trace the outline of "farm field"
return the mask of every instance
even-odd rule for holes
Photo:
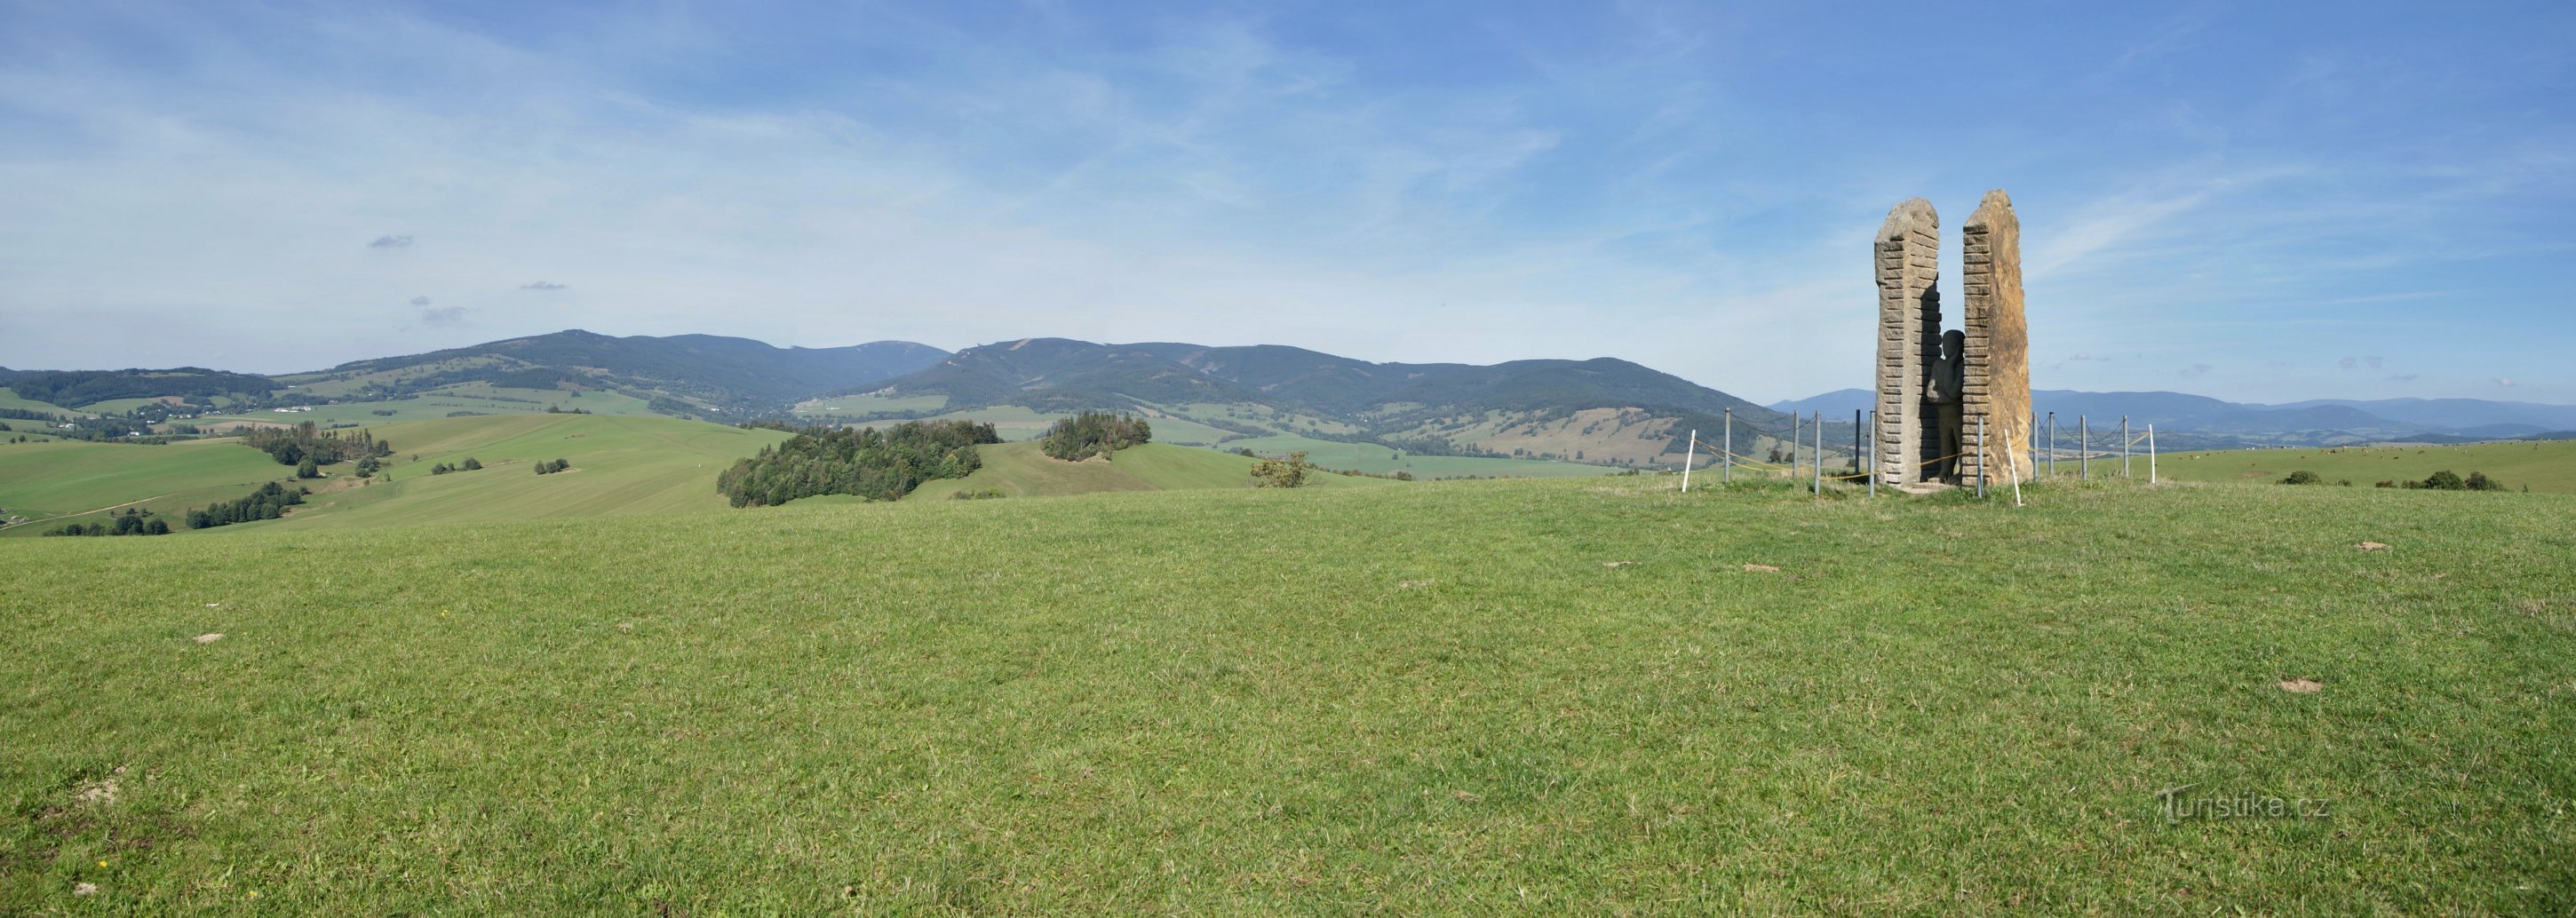
[[[1403,470],[1421,479],[1470,476],[1489,477],[1583,477],[1615,474],[1622,470],[1602,466],[1541,460],[1440,456],[1401,455],[1395,449],[1379,444],[1332,441],[1289,435],[1228,440],[1220,448],[1228,450],[1247,448],[1265,455],[1280,455],[1299,450],[1307,451],[1309,461],[1325,467],[1383,474]]]
[[[167,514],[241,496],[264,482],[292,478],[295,469],[275,463],[270,456],[226,440],[151,445],[57,441],[0,446],[0,517],[25,516],[30,522],[0,529],[0,537],[31,536],[71,521],[104,519],[97,511],[134,502],[148,512]]]
[[[863,416],[879,413],[893,413],[915,411],[936,411],[945,406],[949,397],[942,394],[899,396],[869,393],[865,394],[810,400],[797,404],[794,409],[795,414],[809,417],[832,416]]]
[[[23,398],[12,389],[0,386],[0,408],[10,408],[51,413],[61,415],[74,416],[82,413],[47,402]]]
[[[1257,460],[1201,448],[1153,443],[1116,452],[1113,461],[1065,462],[1047,457],[1034,441],[981,446],[982,467],[964,479],[930,481],[905,497],[907,501],[948,499],[957,491],[997,490],[1010,497],[1053,496],[1100,492],[1247,488],[1255,484],[1249,473]],[[1327,474],[1309,474],[1310,486],[1335,487],[1399,484],[1390,480]]]
[[[644,400],[612,392],[586,391],[577,399],[564,390],[508,389],[479,384],[467,384],[422,394],[415,398],[311,406],[311,411],[281,413],[266,411],[208,415],[184,422],[213,429],[228,424],[289,425],[310,421],[323,425],[342,424],[378,425],[395,422],[447,418],[452,412],[469,411],[485,415],[544,414],[550,405],[568,412],[581,408],[595,415],[650,415]]]
[[[1816,500],[1777,485],[1676,493],[1669,478],[1626,478],[783,507],[752,512],[166,539],[55,539],[6,542],[13,651],[0,659],[0,910],[324,913],[1487,913],[2563,914],[2576,905],[2576,682],[2576,497],[2217,485],[2034,485],[2028,509],[1942,497]],[[2232,819],[2214,800],[2283,800],[2289,812]]]
[[[733,462],[789,435],[776,431],[744,429],[662,417],[524,414],[431,420],[373,426],[369,429],[398,450],[386,466],[394,480],[317,494],[285,519],[233,525],[209,533],[231,534],[260,529],[321,529],[729,511],[715,487],[716,476]],[[459,464],[470,455],[485,466],[481,469],[434,476],[429,469],[438,463]],[[568,458],[573,469],[543,477],[532,472],[535,461]]]
[[[2257,449],[2169,454],[2158,459],[2158,474],[2186,481],[2277,482],[2295,470],[2315,471],[2329,485],[2349,479],[2355,487],[2368,488],[2383,480],[2420,481],[2436,471],[2448,469],[2464,477],[2479,470],[2516,491],[2528,485],[2531,491],[2576,495],[2576,440],[2512,441],[2457,445],[2408,445],[2296,449]],[[2135,474],[2145,476],[2145,458],[2136,457]],[[2073,475],[2072,466],[2060,463],[2061,474]]]

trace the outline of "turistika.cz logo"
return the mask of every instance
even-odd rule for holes
[[[2167,823],[2174,824],[2190,819],[2216,820],[2225,819],[2322,819],[2331,817],[2331,800],[2317,798],[2287,798],[2255,793],[2227,795],[2189,793],[2198,784],[2188,784],[2156,791],[2160,809]]]

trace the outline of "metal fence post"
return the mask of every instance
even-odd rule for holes
[[[1681,490],[1687,493],[1692,467],[1695,463],[1696,453],[1696,432],[1694,428],[1690,433],[1689,444],[1682,470]]]
[[[2079,414],[2079,473],[2080,479],[2089,481],[2089,429],[2086,416]]]
[[[1725,410],[1724,417],[1723,451],[1721,475],[1722,486],[1731,484],[1731,470],[1733,456],[1731,448],[1731,435],[1732,429],[1731,408]]]
[[[1875,435],[1875,410],[1868,413],[1872,436],[1867,437],[1868,466],[1866,473],[1868,484],[1868,497],[1875,498],[1878,482],[1880,475],[1876,467],[1876,444],[1878,439]]]
[[[1821,411],[1816,411],[1814,429],[1815,433],[1814,472],[1814,486],[1816,493],[1821,494],[1822,480],[1822,448],[1824,437]]]
[[[2122,475],[2124,479],[2130,478],[2132,473],[2131,464],[2130,433],[2128,416],[2123,416],[2121,420],[2121,433],[2123,466]]]
[[[2054,441],[2054,411],[2047,414],[2047,448],[2048,452],[2047,473],[2049,478],[2054,479],[2057,454],[2057,448]]]

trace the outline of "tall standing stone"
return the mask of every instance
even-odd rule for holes
[[[1964,481],[1974,481],[1980,472],[1974,441],[1982,418],[1986,438],[1984,475],[1991,481],[2030,480],[2033,470],[2028,467],[2032,438],[2028,343],[2019,248],[2019,225],[2008,195],[2001,189],[1989,191],[1964,225],[1963,284],[1965,299],[1965,377],[1962,443],[1969,452],[1960,468]]]
[[[1917,197],[1898,204],[1890,212],[1873,242],[1880,308],[1875,385],[1878,408],[1876,451],[1880,481],[1891,486],[1922,481],[1924,462],[1935,458],[1937,413],[1924,401],[1925,373],[1940,354],[1941,318],[1937,280],[1939,240],[1937,215],[1929,202]],[[2018,328],[2018,282],[2015,276],[2015,321]]]

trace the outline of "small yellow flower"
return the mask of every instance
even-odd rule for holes
[[[108,866],[108,861],[102,860],[98,862],[98,867],[104,868]]]
[[[248,898],[258,898],[259,892],[255,890],[252,890],[247,893]]]

